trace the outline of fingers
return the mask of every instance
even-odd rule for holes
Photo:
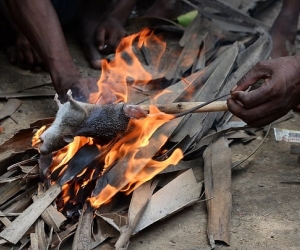
[[[98,48],[100,51],[104,49],[105,47],[106,29],[104,28],[100,28],[99,30],[98,28],[97,36],[96,41],[97,39]]]
[[[104,26],[99,26],[97,30],[97,34],[96,38],[97,46],[98,50],[102,53],[110,53],[114,51],[120,42],[121,39],[125,36],[126,36],[126,31],[121,24],[117,22],[114,20],[109,20],[112,22],[109,24],[101,24]]]
[[[235,91],[231,93],[231,97],[236,100],[243,104],[244,107],[248,109],[258,106],[264,103],[271,102],[277,102],[280,95],[280,90],[277,91],[277,89],[274,83],[270,81],[267,81],[267,82],[258,88],[249,92],[239,91]]]
[[[265,125],[273,121],[286,114],[291,109],[299,110],[299,95],[300,91],[299,70],[299,66],[294,57],[281,58],[260,62],[242,78],[232,90],[231,96],[232,98],[228,100],[228,107],[231,112],[242,119],[251,126],[260,126]],[[250,92],[244,91],[260,79],[266,80],[262,86]]]
[[[34,61],[34,64],[31,70],[35,72],[39,72],[43,70],[43,64],[42,60],[38,54],[34,49],[32,52],[32,53]]]
[[[17,59],[16,51],[14,47],[15,46],[9,46],[7,50],[7,55],[9,60],[11,64],[15,65],[16,64],[18,60]]]
[[[89,102],[90,100],[90,94],[96,92],[97,92],[98,88],[97,83],[98,79],[94,78],[82,78],[72,84],[71,88],[72,94],[72,96],[75,100],[83,102]]]
[[[42,67],[43,64],[41,59],[37,52],[30,47],[24,46],[19,47],[17,46],[10,46],[7,50],[7,55],[9,60],[11,64],[16,65],[26,70],[40,71]]]
[[[30,44],[26,38],[22,37],[21,37],[17,40],[16,44],[16,48],[18,56],[18,65],[23,68],[29,70],[33,67],[34,63],[34,59],[32,51],[34,51],[33,50]]]
[[[114,50],[118,44],[120,40],[118,35],[117,32],[110,32],[110,37],[109,35],[107,42],[107,46],[110,48],[108,49]]]
[[[232,88],[231,93],[231,97],[236,100],[242,103],[244,107],[248,109],[253,108],[267,102],[274,102],[283,95],[283,91],[282,87],[284,80],[282,76],[276,72],[276,68],[273,61],[269,60],[270,61],[262,61],[258,63],[238,82],[236,86]],[[249,92],[245,92],[249,87],[256,83],[259,79],[264,79],[265,82],[258,88],[254,90]]]
[[[120,43],[121,39],[127,35],[127,32],[122,28],[123,29],[116,30],[112,32],[111,33],[108,40],[107,45],[111,47],[112,50],[115,50]]]
[[[249,109],[247,109],[235,100],[231,98],[227,99],[227,103],[229,111],[246,122],[249,126],[254,127],[259,127],[267,125],[276,120],[284,115],[288,112],[288,110],[280,109],[276,109],[278,108],[273,106],[269,103],[266,103],[260,106]]]
[[[102,52],[103,53],[109,53],[114,51],[119,40],[118,35],[114,30],[111,30],[109,31],[105,29],[102,29],[99,33],[98,46],[98,50]]]
[[[238,91],[244,91],[254,84],[259,80],[263,78],[263,79],[268,78],[271,76],[271,72],[269,67],[267,63],[267,61],[261,61],[255,65],[251,70],[238,81],[237,85],[232,88],[231,91],[231,92]]]
[[[91,67],[95,69],[101,69],[102,57],[94,42],[94,40],[89,40],[83,44],[84,50],[85,55],[89,62]]]
[[[296,112],[300,112],[300,104],[295,107],[292,109]]]
[[[34,64],[37,65],[42,65],[43,64],[42,60],[39,55],[35,50],[32,50],[32,52],[34,60]]]

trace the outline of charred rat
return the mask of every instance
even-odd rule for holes
[[[62,148],[73,141],[75,136],[86,136],[98,139],[101,144],[105,144],[115,138],[118,134],[122,134],[127,130],[128,124],[131,118],[139,119],[148,115],[138,105],[128,105],[123,103],[100,105],[86,103],[75,101],[69,93],[68,95],[69,102],[62,104],[56,99],[59,109],[55,119],[51,126],[40,136],[41,142],[40,150],[41,154],[48,154]]]
[[[94,138],[98,140],[100,144],[106,144],[118,136],[123,134],[127,131],[129,122],[131,118],[138,119],[143,118],[147,116],[146,112],[137,105],[131,105],[123,103],[100,105],[86,103],[75,101],[69,93],[68,95],[69,101],[63,104],[61,104],[56,98],[59,108],[56,117],[53,123],[40,137],[42,144],[40,148],[41,154],[49,154],[62,148],[73,141],[75,136],[85,136]],[[227,95],[224,95],[186,111],[174,115],[174,119],[193,112],[198,109]]]

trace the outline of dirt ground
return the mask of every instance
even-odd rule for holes
[[[300,249],[300,243],[300,191],[300,168],[297,162],[297,156],[289,154],[290,143],[275,141],[272,128],[264,143],[254,156],[232,172],[232,192],[233,200],[231,230],[231,246],[218,245],[216,249]],[[207,214],[205,202],[199,202],[166,219],[151,226],[132,238],[129,250],[153,250],[157,249],[168,250],[197,250],[210,249],[207,238],[206,229]],[[49,98],[36,98],[22,99],[22,105],[12,117],[1,121],[0,126],[5,130],[0,135],[0,144],[9,138],[20,129],[27,128],[30,123],[39,119],[55,115],[56,109],[53,99]],[[0,52],[0,92],[15,92],[22,89],[51,82],[47,73],[34,74],[10,65],[4,53]],[[99,76],[99,71],[90,69],[81,51],[74,40],[69,42],[71,51],[75,61],[80,68],[83,75],[88,76]],[[263,133],[258,131],[259,137],[247,145],[235,144],[232,147],[233,161],[243,159],[251,153],[263,139]],[[277,1],[269,12],[260,15],[259,19],[268,25],[272,23],[280,7],[281,1]],[[299,130],[300,114],[295,114],[294,118],[276,125],[279,128]],[[203,169],[199,161],[198,167],[194,167],[197,178],[201,181]],[[0,100],[0,110],[6,101]],[[229,1],[236,5],[243,1]],[[40,91],[46,90],[51,87],[43,87]],[[10,152],[6,152],[1,158],[5,157]]]

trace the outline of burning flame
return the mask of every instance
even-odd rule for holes
[[[122,39],[116,51],[114,60],[110,62],[103,60],[102,65],[102,73],[98,83],[98,93],[92,93],[90,97],[90,102],[94,103],[123,102],[128,102],[128,92],[127,85],[128,81],[132,82],[132,85],[137,86],[145,86],[148,82],[152,80],[152,76],[141,63],[135,52],[134,47],[135,43],[138,50],[140,50],[144,46],[150,46],[150,44],[155,44],[155,61],[151,62],[151,65],[158,68],[162,56],[166,48],[166,43],[152,32],[148,29],[145,29],[140,32]]]
[[[34,135],[32,139],[32,147],[37,148],[38,148],[38,147],[41,142],[41,141],[40,137],[43,132],[47,129],[47,126],[45,125],[41,127]]]
[[[99,193],[94,194],[88,199],[93,207],[96,208],[109,201],[117,192],[121,191],[128,194],[140,185],[153,177],[169,165],[176,165],[183,156],[181,150],[175,150],[171,156],[165,161],[156,161],[151,158],[139,158],[138,153],[141,149],[149,144],[149,140],[156,130],[165,123],[174,118],[174,116],[161,113],[155,106],[151,106],[149,114],[144,118],[139,120],[135,119],[131,120],[129,125],[130,129],[127,133],[111,145],[107,146],[109,149],[104,157],[102,167],[85,169],[71,181],[64,184],[62,193],[58,200],[59,206],[64,207],[67,203],[75,205],[80,202],[78,196],[84,188],[92,192],[96,182],[102,176],[117,162],[126,161],[128,165],[124,174],[124,185],[120,186],[113,186],[111,182],[102,189]],[[146,29],[136,34],[127,37],[122,40],[116,52],[115,58],[112,62],[104,61],[102,67],[102,73],[98,83],[99,92],[91,94],[90,99],[90,103],[127,102],[128,98],[128,94],[127,85],[129,81],[134,85],[139,86],[145,86],[152,78],[152,76],[141,63],[135,52],[135,48],[139,49],[155,44],[156,52],[155,60],[150,64],[158,69],[160,60],[166,48],[166,43],[156,36],[150,30]],[[95,141],[91,138],[79,137],[75,137],[74,141],[62,149],[53,154],[53,161],[49,169],[50,174],[54,172],[58,172],[57,179],[66,171],[69,162],[79,149],[84,145],[95,145]],[[35,145],[39,142],[39,136],[46,128],[41,128],[35,136],[33,140]],[[162,134],[158,141],[166,141],[166,139]],[[137,166],[142,166],[142,168],[137,168]]]

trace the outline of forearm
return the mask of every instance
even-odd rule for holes
[[[6,0],[7,5],[14,21],[18,27],[37,51],[50,72],[54,86],[57,92],[61,91],[62,87],[58,84],[63,77],[72,75],[76,76],[80,76],[80,74],[72,60],[72,58],[70,54],[58,19],[55,11],[50,1],[48,0]]]
[[[131,12],[135,5],[136,5],[137,1],[138,0],[119,0],[114,9],[111,13],[111,17],[112,16],[117,19],[124,25],[126,22],[126,21],[130,15]]]

